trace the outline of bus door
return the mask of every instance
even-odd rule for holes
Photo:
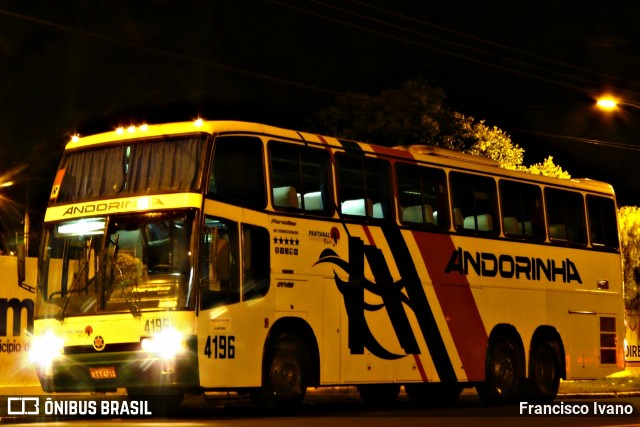
[[[263,324],[268,312],[261,300],[266,294],[269,288],[269,235],[267,230],[261,227],[220,218],[206,217],[200,243],[199,278],[200,311],[197,322],[200,381],[203,387],[223,388],[228,387],[259,387],[261,380],[261,367],[262,347],[267,331]]]

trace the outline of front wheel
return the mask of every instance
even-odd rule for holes
[[[484,403],[493,404],[506,404],[514,402],[518,397],[520,382],[518,358],[519,359],[516,347],[508,338],[502,338],[491,343],[487,351],[485,378],[485,382],[476,387],[479,396]]]
[[[269,346],[265,356],[263,368],[263,384],[261,388],[251,393],[251,399],[257,407],[268,412],[279,412],[292,411],[301,404],[305,396],[308,379],[308,359],[306,351],[300,339],[294,335],[283,334],[275,339]]]

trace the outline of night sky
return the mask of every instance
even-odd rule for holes
[[[316,111],[331,105],[337,94],[346,91],[375,94],[411,78],[422,78],[445,91],[449,108],[503,129],[525,150],[525,163],[530,164],[550,156],[575,177],[585,176],[611,182],[617,190],[620,205],[640,205],[640,182],[636,178],[640,154],[640,3],[589,1],[430,1],[384,0],[368,1],[334,0],[82,1],[0,0],[0,175],[23,166],[27,168],[17,177],[23,183],[30,176],[29,206],[36,211],[43,206],[64,145],[75,131],[84,136],[141,120],[150,123],[190,120],[194,118],[251,120],[296,129],[304,128],[305,120]],[[594,96],[609,90],[631,103],[611,115],[594,109]],[[13,198],[25,199],[24,184],[17,184]],[[11,214],[4,210],[3,222]]]

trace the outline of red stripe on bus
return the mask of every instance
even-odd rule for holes
[[[318,139],[319,139],[321,143],[325,145],[329,145],[329,144],[326,140],[322,135],[316,134],[318,135],[316,135]]]
[[[371,145],[370,148],[376,155],[380,155],[392,157],[400,157],[406,160],[411,160],[415,161],[415,158],[411,152],[407,150],[400,150],[383,146]]]
[[[367,225],[363,225],[363,229],[367,238],[369,245],[376,247],[375,242],[368,226]]]
[[[422,232],[412,232],[418,246],[430,277],[439,303],[447,322],[450,332],[469,381],[483,381],[485,376],[485,356],[488,337],[470,287],[467,277],[457,272],[445,273],[445,269],[455,248],[450,235]]]
[[[418,354],[414,354],[414,359],[415,361],[422,380],[424,382],[428,382],[428,377],[427,379],[426,373],[423,366]]]

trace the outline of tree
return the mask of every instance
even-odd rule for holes
[[[471,117],[466,117],[459,113],[455,113],[458,122],[463,129],[468,129],[468,133],[464,139],[472,142],[471,147],[464,151],[470,154],[482,156],[490,158],[499,162],[501,167],[508,169],[516,169],[522,165],[524,157],[524,150],[516,144],[512,142],[510,136],[496,126],[490,127],[486,125],[484,120],[477,122]]]
[[[625,287],[625,306],[627,309],[637,313],[640,312],[640,208],[635,206],[624,206],[619,209],[618,213],[618,217],[620,232],[620,243],[623,260],[623,276]]]
[[[523,165],[524,149],[513,143],[509,135],[497,127],[487,125],[484,120],[477,121],[472,117],[450,110],[444,106],[445,95],[443,89],[431,87],[423,78],[405,82],[398,88],[385,90],[376,95],[346,93],[338,97],[334,106],[318,112],[308,121],[309,131],[328,134],[341,138],[361,141],[386,146],[405,146],[417,144],[443,147],[487,157],[497,161],[503,168],[567,179],[571,176],[559,166],[555,165],[551,156],[541,162],[528,167]]]
[[[454,120],[451,112],[444,107],[443,103],[445,96],[443,89],[430,87],[423,79],[406,81],[398,89],[387,89],[376,95],[347,93],[339,96],[334,106],[316,113],[308,122],[309,130],[342,138],[361,141],[384,146],[405,146],[415,144],[420,144],[459,149],[456,142],[447,137],[446,129]]]
[[[450,110],[444,106],[445,95],[443,89],[431,87],[423,78],[405,82],[398,88],[385,90],[376,95],[346,93],[338,97],[335,105],[316,113],[308,122],[309,131],[328,134],[341,138],[361,141],[386,146],[405,146],[417,144],[443,147],[491,158],[499,162],[501,166],[510,169],[517,169],[523,165],[524,150],[512,142],[508,134],[496,126],[490,127],[482,120],[478,122],[472,117]]]
[[[549,155],[543,162],[534,164],[530,166],[521,166],[516,169],[530,173],[550,177],[554,177],[562,179],[570,179],[571,175],[553,162],[553,157]]]

